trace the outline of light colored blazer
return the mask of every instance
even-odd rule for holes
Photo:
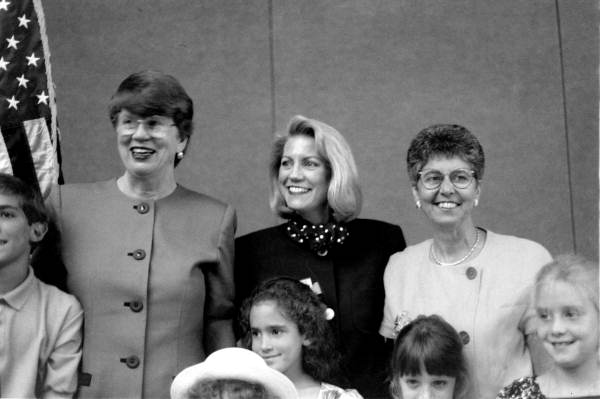
[[[174,376],[183,369],[202,360],[211,352],[220,348],[235,345],[231,324],[234,315],[233,248],[236,219],[234,210],[229,206],[209,197],[178,186],[172,194],[157,201],[138,201],[121,194],[114,179],[106,182],[62,186],[52,200],[61,232],[63,257],[69,274],[68,283],[72,292],[82,303],[85,314],[83,358],[80,380],[80,397],[144,398],[169,397],[169,387]]]
[[[385,295],[384,316],[379,332],[385,337],[394,338],[403,325],[421,315],[438,314],[456,329],[464,343],[463,352],[470,368],[469,373],[471,391],[466,397],[473,399],[485,399],[494,398],[500,389],[515,379],[532,373],[532,360],[526,342],[527,335],[534,332],[534,312],[530,305],[530,296],[536,274],[542,266],[552,260],[550,253],[540,244],[523,238],[495,233],[488,229],[485,245],[478,255],[456,266],[441,266],[432,261],[429,254],[433,239],[408,247],[402,252],[390,257],[384,276]]]

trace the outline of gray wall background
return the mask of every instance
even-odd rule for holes
[[[540,242],[555,254],[574,250],[598,259],[598,2],[589,0],[224,0],[55,0],[44,3],[62,135],[63,169],[67,183],[112,178],[122,173],[114,133],[107,116],[106,103],[121,80],[131,73],[148,67],[176,75],[195,102],[195,132],[188,155],[176,172],[181,183],[232,203],[238,211],[239,235],[278,223],[268,208],[267,162],[274,130],[283,130],[292,114],[301,114],[327,122],[344,134],[355,152],[365,196],[363,216],[401,224],[410,245],[429,237],[432,230],[414,206],[405,169],[405,155],[410,141],[419,130],[433,123],[457,123],[466,126],[480,138],[486,152],[487,162],[480,207],[474,213],[476,223],[494,231],[521,236]]]

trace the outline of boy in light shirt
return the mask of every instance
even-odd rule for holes
[[[77,390],[77,373],[81,355],[81,332],[83,313],[81,306],[75,297],[41,281],[35,276],[30,264],[31,247],[42,240],[47,230],[48,216],[38,192],[20,180],[10,175],[0,174],[0,397],[72,398]]]

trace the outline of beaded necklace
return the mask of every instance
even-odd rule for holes
[[[480,238],[479,230],[480,229],[476,228],[476,239],[474,243],[466,255],[457,261],[448,263],[444,262],[437,258],[433,245],[433,241],[430,247],[430,253],[431,257],[435,263],[441,266],[454,266],[459,264],[463,262],[469,258],[475,250],[479,242]]]

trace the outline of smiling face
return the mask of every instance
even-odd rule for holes
[[[14,265],[17,263],[27,265],[29,261],[29,254],[31,246],[31,242],[37,242],[42,239],[45,232],[44,226],[36,226],[41,223],[34,223],[30,225],[26,216],[21,206],[19,199],[15,196],[0,193],[0,269]]]
[[[328,214],[327,192],[329,185],[329,175],[325,161],[321,158],[317,152],[315,141],[311,136],[297,135],[289,138],[284,147],[279,169],[278,179],[279,189],[288,208],[296,212],[305,219],[315,224],[327,222]]]
[[[121,159],[128,173],[135,177],[141,178],[156,177],[173,172],[176,153],[185,149],[187,138],[182,140],[171,118],[163,116],[153,116],[145,119],[124,109],[117,116],[116,130],[118,138],[118,148]],[[136,126],[138,120],[144,121],[133,129],[129,126]]]
[[[479,198],[480,192],[480,184],[475,178],[472,183],[465,188],[456,188],[450,180],[449,174],[458,169],[471,170],[471,165],[467,162],[458,157],[449,158],[441,156],[432,158],[421,168],[421,172],[432,171],[438,171],[445,175],[441,184],[437,189],[428,189],[424,187],[420,178],[412,189],[415,201],[420,201],[423,211],[434,224],[455,227],[460,225],[471,219],[471,213],[474,206],[474,201]]]
[[[426,372],[423,367],[419,375],[404,375],[400,377],[399,385],[401,390],[402,399],[452,399],[454,395],[454,390],[456,381],[456,377],[431,375]]]
[[[543,345],[559,367],[566,368],[576,368],[596,361],[597,357],[599,341],[599,324],[598,311],[588,297],[584,296],[580,290],[565,281],[556,280],[546,282],[538,288],[536,300],[536,309],[540,322],[538,328],[538,335],[543,341]]]
[[[266,300],[254,304],[251,309],[249,318],[252,337],[252,350],[261,356],[270,367],[284,374],[293,380],[295,376],[303,374],[302,365],[302,354],[303,346],[310,344],[299,331],[298,327],[295,323],[284,316],[280,308],[274,300]]]

